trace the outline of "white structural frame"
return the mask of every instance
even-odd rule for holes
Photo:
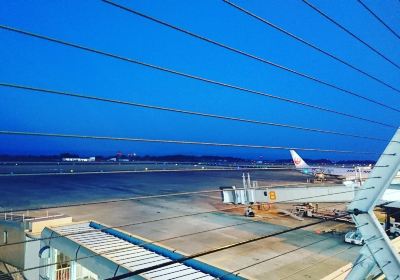
[[[400,168],[400,129],[397,129],[395,134],[380,157],[372,171],[360,190],[356,194],[354,199],[348,207],[348,210],[351,214],[357,228],[365,239],[365,243],[356,262],[355,262],[351,271],[345,279],[354,280],[365,279],[371,271],[377,267],[384,273],[385,279],[392,280],[400,280],[400,260],[398,254],[393,248],[388,237],[373,212],[377,202],[379,201],[383,194],[390,185]]]

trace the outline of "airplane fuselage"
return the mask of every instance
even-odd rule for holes
[[[305,168],[298,168],[298,169],[301,173],[309,175],[313,175],[315,176],[319,174],[327,176],[349,179],[364,179],[368,177],[371,172],[370,168],[354,168],[332,167],[310,167],[312,166]]]

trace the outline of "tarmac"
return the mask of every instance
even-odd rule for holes
[[[55,211],[72,216],[75,221],[90,220],[95,220],[111,226],[134,223],[136,225],[121,227],[120,229],[149,239],[188,255],[220,247],[317,221],[311,218],[300,221],[287,216],[277,214],[276,208],[291,208],[291,205],[276,205],[269,211],[256,211],[256,217],[250,218],[243,216],[244,209],[239,207],[233,211],[221,211],[221,209],[233,207],[230,205],[223,205],[218,194],[189,195],[158,199],[147,199],[76,207],[53,209]],[[249,279],[320,279],[356,259],[360,247],[344,243],[342,235],[354,226],[330,221],[303,229],[254,242],[201,257],[200,260],[204,261]],[[278,180],[272,174],[270,182],[263,182],[272,184]],[[304,177],[299,175],[299,182],[304,182]],[[331,207],[338,209],[337,204]],[[181,218],[172,218],[177,216]]]

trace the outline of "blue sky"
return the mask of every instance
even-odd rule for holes
[[[16,1],[1,2],[0,20],[2,24],[76,43],[180,71],[329,108],[399,126],[400,114],[344,94],[338,91],[206,43],[98,1]],[[275,100],[180,77],[6,31],[0,29],[0,74],[2,82],[13,83],[182,109],[325,129],[389,139],[395,130]],[[75,134],[167,139],[340,149],[381,152],[386,143],[380,142],[197,117],[57,96],[52,96],[0,87],[0,130],[7,130],[68,133]],[[120,1],[116,2],[215,40],[357,92],[400,109],[399,94],[247,16],[219,0],[193,1]],[[288,1],[237,1],[238,4],[399,88],[400,71],[343,32],[298,0]],[[100,154],[112,154],[120,150],[125,153],[150,154],[163,154],[228,155],[246,157],[280,158],[289,156],[288,151],[281,151],[98,141],[7,136],[0,136],[0,154],[52,154],[62,152],[75,152],[83,155]],[[356,2],[357,1],[312,1],[317,6],[392,59],[400,64],[399,41]],[[367,5],[400,33],[400,2],[393,0],[383,1],[366,1]],[[374,158],[370,156],[332,154],[308,152],[307,157],[322,158]]]

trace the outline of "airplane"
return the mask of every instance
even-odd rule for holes
[[[371,166],[365,167],[354,167],[356,168],[351,167],[347,168],[348,167],[316,166],[309,166],[294,150],[290,150],[291,155],[295,166],[297,170],[304,174],[308,175],[312,175],[319,179],[324,179],[327,177],[338,179],[349,180],[364,180],[368,177],[372,170]]]

